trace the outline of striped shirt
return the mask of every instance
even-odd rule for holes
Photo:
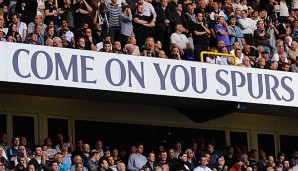
[[[120,8],[117,4],[115,5],[111,5],[113,4],[109,3],[106,8],[106,10],[108,17],[109,25],[110,27],[115,26],[119,26],[119,16],[121,12],[121,6]]]

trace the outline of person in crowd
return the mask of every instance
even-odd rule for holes
[[[80,155],[76,155],[75,157],[74,155],[73,163],[71,164],[74,164],[70,167],[70,171],[76,171],[76,168],[78,164],[82,164],[83,165],[82,159]],[[82,171],[87,171],[89,170],[85,167],[82,167]]]
[[[84,164],[88,159],[90,156],[90,147],[88,143],[84,143],[82,148],[82,152],[81,157]]]
[[[200,159],[200,165],[195,168],[194,171],[211,171],[211,169],[207,166],[208,162],[206,157],[205,156],[201,156]]]
[[[59,147],[62,155],[63,157],[63,163],[67,165],[68,168],[70,168],[72,164],[72,160],[71,158],[72,156],[70,152],[69,154],[69,150],[67,144],[64,143],[59,145],[61,146]]]
[[[214,15],[216,14],[220,14],[218,15],[224,17],[225,15],[224,11],[221,10],[219,4],[219,2],[215,1],[213,3],[213,10],[210,14],[210,20],[215,21]]]
[[[217,170],[218,171],[225,171],[229,169],[227,165],[226,164],[224,156],[220,156],[222,157],[217,158],[217,162],[215,166],[215,167]]]
[[[0,146],[0,161],[2,166],[5,171],[10,170],[10,162],[3,156],[4,152],[4,151],[3,147]]]
[[[99,162],[99,166],[98,171],[112,171],[112,169],[110,169],[108,163],[106,159],[101,159]]]
[[[23,41],[21,36],[17,30],[17,25],[14,23],[12,23],[9,27],[7,34],[7,36],[12,36],[13,40],[13,42],[20,43],[24,42]]]
[[[85,48],[89,50],[96,51],[96,45],[94,43],[95,41],[92,36],[92,32],[90,28],[86,28],[83,30],[83,34],[85,39]]]
[[[121,44],[124,45],[126,44],[129,36],[133,36],[134,35],[133,30],[132,19],[132,13],[131,9],[128,5],[124,5],[123,7],[122,5],[122,11],[119,16],[121,31]]]
[[[138,46],[136,44],[136,40],[135,36],[129,36],[128,39],[127,44],[125,44],[123,51],[125,53],[128,51],[126,50],[128,45],[130,46],[133,45],[133,49],[134,49],[132,54],[138,56],[140,55],[140,51]],[[132,50],[132,47],[131,48]]]
[[[53,38],[53,45],[54,47],[60,47],[61,48],[63,47],[61,38],[58,37],[55,37]],[[61,147],[59,146],[59,147]],[[61,150],[59,149],[59,150]],[[60,152],[62,152],[60,151]]]
[[[34,158],[31,159],[28,164],[29,166],[30,164],[34,165],[35,170],[39,170],[43,169],[45,170],[49,170],[48,165],[46,163],[46,159],[42,157],[42,150],[41,146],[37,145],[36,147],[35,145],[34,154]]]
[[[113,53],[120,54],[124,54],[122,52],[121,45],[120,41],[114,41],[112,48]]]
[[[276,13],[276,11],[280,10],[275,8],[276,2],[275,0],[270,0],[268,4],[266,4],[265,9],[265,10],[267,13],[268,18],[274,23],[276,23],[278,21]]]
[[[155,31],[157,39],[157,40],[161,41],[161,44],[165,47],[169,47],[170,45],[170,40],[169,38],[172,32],[172,28],[173,16],[172,11],[170,11],[170,9],[168,5],[168,1],[166,0],[161,0],[160,4],[155,7],[155,9],[157,16],[155,25]],[[165,50],[169,55],[169,49],[165,49]]]
[[[76,45],[76,49],[87,50],[89,49],[86,48],[85,41],[84,37],[81,37],[77,39],[79,40],[75,41],[77,42]]]
[[[30,33],[27,41],[28,44],[37,45],[38,44],[37,39],[37,34],[35,33]]]
[[[65,32],[66,40],[66,41],[72,43],[70,44],[75,45],[75,37],[73,31],[71,31],[71,28],[68,23],[67,20],[62,20],[61,23],[61,25],[58,30],[60,31],[58,31],[59,35],[61,31],[64,32]]]
[[[193,25],[193,34],[194,52],[194,57],[196,61],[199,61],[200,59],[200,55],[202,51],[206,51],[208,50],[209,42],[208,38],[210,34],[210,30],[206,27],[206,23],[203,22],[203,14],[201,13],[197,13],[196,18],[197,16],[196,21]]]
[[[183,5],[180,3],[179,2],[176,6],[175,10],[174,10],[172,15],[173,17],[172,27],[174,28],[178,25],[181,25],[186,29],[182,32],[188,35],[190,33],[189,26],[189,22],[188,24],[187,19],[184,11],[183,10]]]
[[[16,137],[13,137],[11,142],[12,144],[12,145],[9,149],[8,148],[6,153],[9,161],[11,164],[12,162],[12,167],[15,166],[15,162],[17,159],[17,158],[19,151],[18,152],[19,144],[20,142],[19,137],[15,136]]]
[[[103,39],[103,41],[96,44],[96,51],[100,51],[103,47],[103,42],[106,41],[110,42],[111,47],[110,45],[111,49],[109,50],[112,50],[111,36],[108,34],[106,34]],[[103,151],[101,152],[102,154],[103,156]]]
[[[71,153],[73,155],[71,156],[81,155],[82,153],[83,140],[79,138],[76,142],[76,146],[75,150]]]
[[[186,149],[185,152],[187,155],[187,161],[186,163],[190,170],[193,171],[195,167],[196,168],[198,165],[198,164],[195,158],[193,150],[189,148],[190,149]]]
[[[92,9],[91,7],[86,0],[76,0],[76,2],[73,6],[74,12],[75,12],[74,16],[75,22],[75,27],[78,28],[82,26],[85,22],[89,27],[91,24],[91,19],[89,15],[92,11]]]
[[[34,31],[31,33],[35,33],[37,37],[37,44],[40,45],[44,45],[45,40],[44,42],[44,37],[42,33],[42,26],[40,25],[35,25],[34,27]]]
[[[44,38],[45,42],[47,39],[53,39],[55,37],[54,32],[55,34],[54,29],[54,27],[50,26],[48,26],[45,31]]]
[[[257,46],[262,45],[265,51],[268,51],[270,55],[270,37],[269,33],[265,31],[264,22],[261,20],[260,19],[257,23],[257,28],[254,32],[254,36],[252,37],[254,38],[255,46]]]
[[[64,11],[63,14],[60,15],[61,26],[66,25],[62,22],[65,21],[66,21],[67,25],[70,31],[75,32],[75,24],[74,20],[76,12],[74,8],[73,9],[72,1],[70,0],[63,0],[64,4],[61,6],[61,10]]]
[[[0,147],[2,147],[4,151],[2,152],[4,152],[3,155],[4,153],[6,157],[6,152],[9,147],[8,142],[8,137],[6,133],[2,133],[0,137]]]
[[[179,154],[177,163],[175,167],[177,170],[184,171],[191,171],[187,164],[187,154],[183,152],[179,153]]]
[[[98,163],[101,157],[99,152],[96,150],[92,150],[90,154],[90,156],[86,162],[86,164],[85,164],[88,170],[91,171],[97,171],[99,167]]]
[[[60,8],[57,9],[57,8],[53,2],[53,0],[48,0],[47,2],[46,0],[45,7],[45,23],[53,22],[53,25],[55,33],[59,32],[58,31],[58,23],[59,15],[64,13],[64,11]]]
[[[113,157],[114,156],[109,156],[107,159],[110,170],[111,168],[113,171],[117,171],[117,164],[116,166],[115,161]]]
[[[125,49],[125,54],[130,55],[134,55],[135,47],[133,44],[126,44],[125,48],[124,51]]]
[[[32,33],[33,31],[34,33],[34,29],[36,25],[41,25],[42,27],[41,35],[42,33],[43,35],[47,26],[45,25],[47,24],[44,24],[42,15],[36,15],[34,19],[34,21],[30,22],[28,25],[28,34]]]
[[[142,47],[144,44],[147,37],[154,37],[154,31],[155,23],[152,17],[146,16],[144,12],[144,6],[141,4],[140,4],[136,7],[137,13],[133,19],[133,24],[134,34],[139,36],[138,37],[136,40],[136,44],[140,47]]]
[[[247,10],[242,10],[241,13],[241,19],[238,20],[238,22],[240,26],[243,30],[243,36],[247,43],[247,44],[254,45],[253,39],[253,35],[254,31],[256,28],[255,22],[250,18],[246,15],[249,15],[247,14]]]
[[[282,23],[280,23],[277,27],[277,31],[278,29],[279,34],[277,34],[277,38],[283,40],[284,40],[286,36],[290,36],[292,31],[291,26],[292,22],[291,21],[287,19],[288,20],[286,20]]]
[[[285,57],[285,62],[289,63],[288,62],[287,55],[288,55],[284,50],[283,42],[279,42],[281,43],[277,43],[277,52],[274,54],[273,55],[271,61],[279,61],[280,59],[280,57]]]
[[[276,35],[279,35],[279,32],[275,25],[273,24],[271,20],[266,20],[262,22],[265,24],[265,31],[269,34],[270,48],[271,49],[276,46]]]
[[[211,54],[206,57],[206,61],[207,63],[216,64],[221,64],[221,58],[219,56],[215,55],[212,54],[211,56]],[[217,52],[217,48],[213,47],[212,47],[208,50],[211,52]]]
[[[132,171],[137,171],[141,169],[142,169],[142,168],[147,162],[146,156],[142,155],[144,146],[142,145],[144,144],[139,143],[138,145],[137,143],[137,148],[136,153],[134,153],[130,154],[129,158],[128,159],[127,170]]]
[[[230,41],[229,36],[231,33],[227,23],[225,21],[223,16],[220,16],[217,18],[218,24],[215,25],[215,29],[214,30],[216,34],[217,42],[221,41],[222,40],[223,40],[225,45],[228,48],[226,49],[230,49]]]
[[[211,142],[210,141],[207,145],[207,150],[210,154],[210,160],[209,164],[211,164],[215,165],[216,161],[217,158],[221,156],[222,156],[222,154],[219,150],[215,150],[215,145]]]
[[[157,162],[155,160],[155,156],[154,152],[149,152],[147,156],[147,162],[146,164],[142,166],[142,169],[146,171],[154,171],[155,169],[155,168],[159,167]]]
[[[120,171],[126,171],[126,167],[124,163],[123,162],[119,162],[117,165],[117,170]]]
[[[290,68],[291,72],[298,73],[298,56],[297,56],[295,61],[293,64],[292,63]],[[297,159],[296,160],[297,162]],[[298,171],[298,168],[297,169]],[[293,168],[293,170],[294,170],[294,169]]]
[[[121,29],[119,19],[119,15],[120,15],[122,10],[120,6],[117,4],[117,0],[111,0],[111,3],[108,3],[106,7],[106,10],[109,15],[108,14],[109,28],[109,33],[111,37],[111,43],[112,43],[116,40],[120,41]]]
[[[28,163],[25,157],[25,156],[22,155],[17,158],[18,163],[15,167],[14,169],[17,171],[26,171]]]
[[[67,39],[66,33],[68,32],[60,30],[59,33],[59,38],[61,39],[62,47],[65,48],[73,48],[73,47],[72,43],[67,40]]]
[[[43,45],[48,46],[53,46],[53,39],[49,38],[45,40],[45,44]],[[56,153],[58,152],[56,151],[55,149]]]
[[[14,14],[12,17],[12,21],[13,21],[12,23],[16,25],[17,31],[20,35],[21,40],[20,41],[20,42],[24,42],[26,40],[27,34],[27,24],[21,21],[20,16],[20,14]]]
[[[229,27],[230,33],[231,31],[230,38],[230,44],[232,44],[236,41],[240,43],[239,44],[242,46],[241,38],[243,38],[244,37],[243,32],[243,31],[240,27],[236,25],[236,17],[233,15],[229,17],[230,24]]]
[[[119,154],[119,148],[118,147],[114,147],[112,150],[112,152],[111,156],[113,157],[114,161],[114,162],[116,165],[120,162],[123,162],[122,159]]]
[[[98,52],[105,52],[112,53],[113,51],[111,49],[111,45],[109,41],[104,41],[103,44],[103,48]]]
[[[228,167],[229,168],[231,168],[234,164],[235,163],[237,162],[237,159],[234,154],[234,150],[233,146],[228,146],[226,149],[227,153],[224,155],[224,159],[225,163]]]
[[[177,30],[173,33],[172,34],[170,38],[171,42],[171,46],[174,47],[174,46],[178,48],[181,55],[181,59],[186,59],[187,56],[193,54],[193,49],[192,49],[190,44],[189,41],[185,35],[181,33],[185,32],[185,28],[181,24],[177,24],[176,28],[174,29]]]

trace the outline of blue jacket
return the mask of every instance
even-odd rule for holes
[[[229,26],[230,32],[231,32],[230,39],[230,44],[233,45],[233,44],[237,39],[237,43],[238,41],[242,47],[241,37],[242,39],[243,37],[243,33],[240,27],[238,26],[233,26],[235,27]]]

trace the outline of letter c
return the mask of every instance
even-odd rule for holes
[[[18,60],[20,52],[24,51],[25,52],[29,55],[29,51],[25,49],[19,49],[13,54],[13,58],[12,60],[13,64],[13,68],[15,72],[18,76],[23,78],[27,78],[31,77],[30,73],[26,74],[28,75],[23,75],[21,74],[19,69]]]

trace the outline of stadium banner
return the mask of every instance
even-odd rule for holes
[[[71,87],[126,92],[193,98],[221,100],[252,103],[298,107],[298,74],[278,71],[274,71],[222,65],[197,62],[175,60],[136,56],[80,50],[23,44],[0,42],[1,57],[0,68],[0,81],[46,85]]]

